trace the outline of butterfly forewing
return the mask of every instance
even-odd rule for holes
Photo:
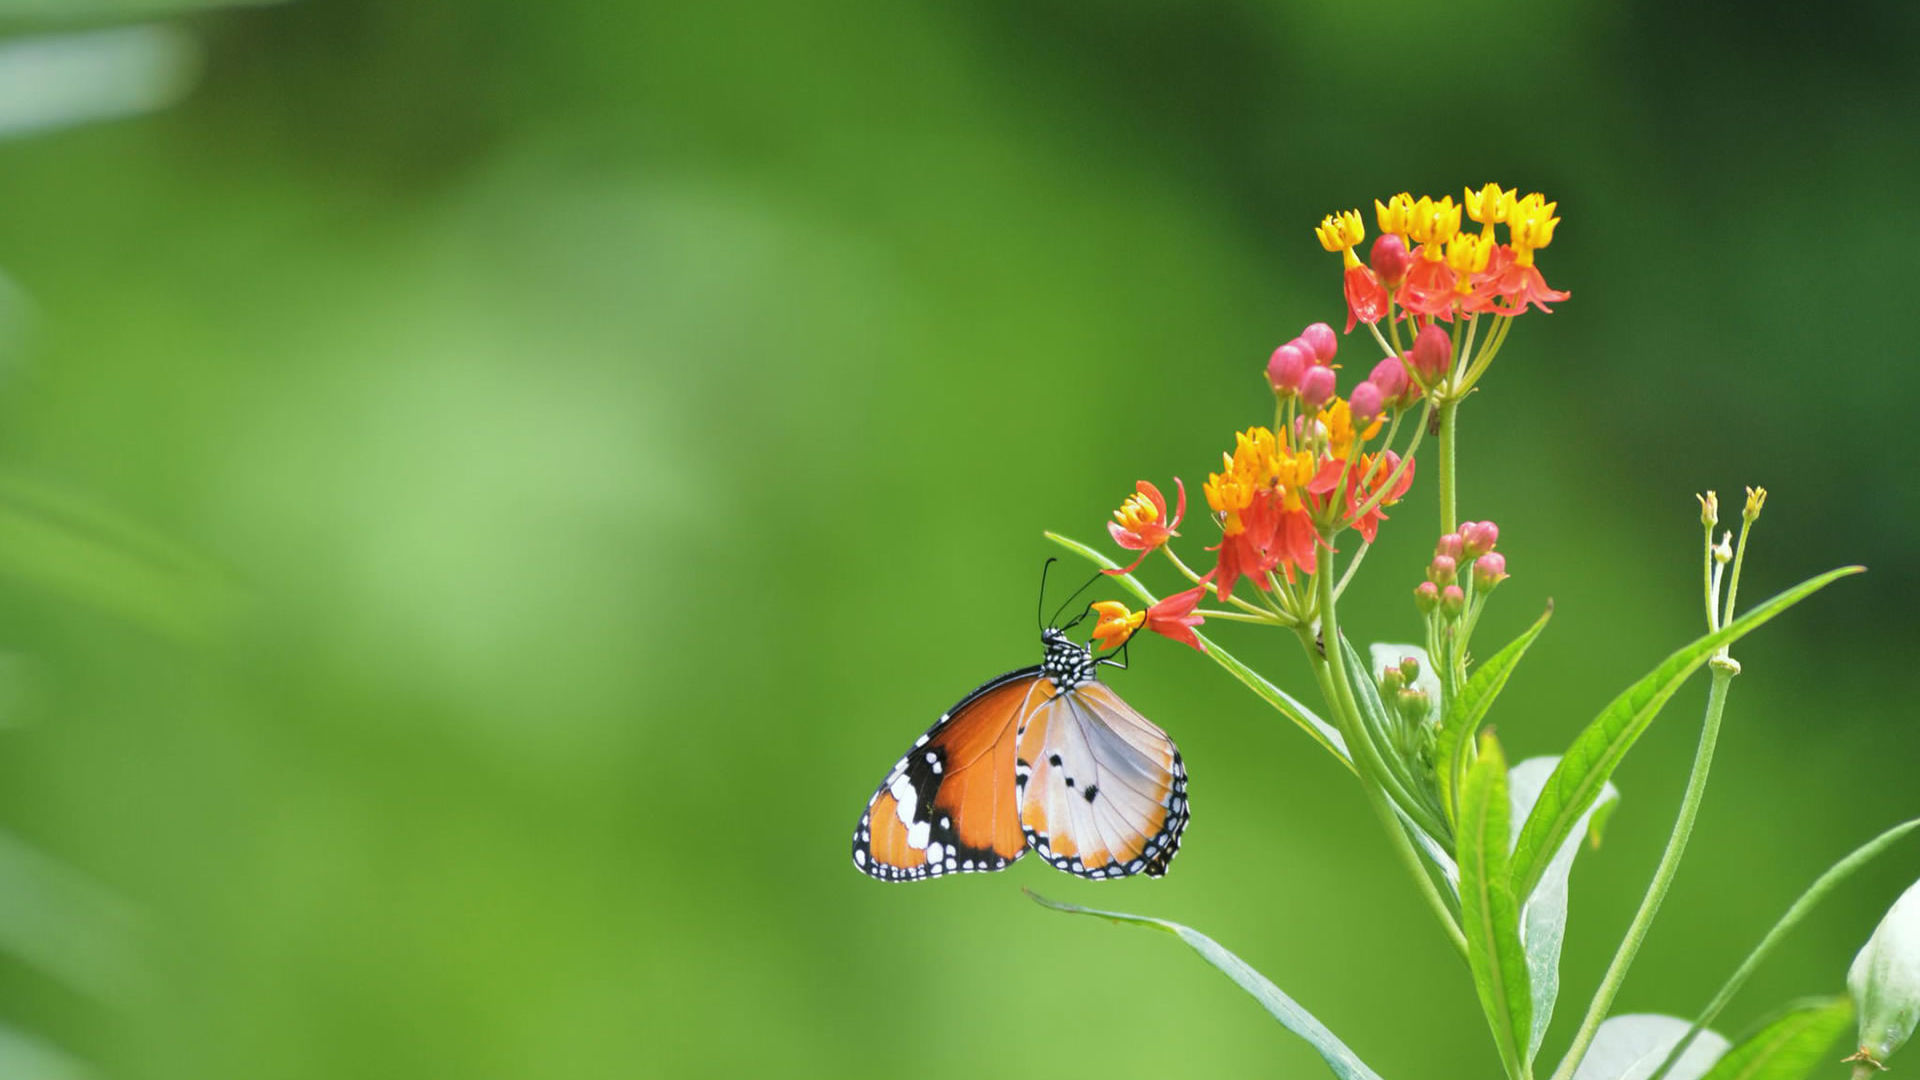
[[[954,872],[1001,870],[1024,854],[1026,847],[1013,780],[1019,723],[1037,686],[1050,686],[1036,667],[1011,673],[977,688],[932,726],[896,764],[871,798],[853,837],[853,860],[858,868],[881,881],[912,881]]]
[[[1026,841],[1054,867],[1087,878],[1102,879],[1143,873],[1162,876],[1177,849],[1188,815],[1185,766],[1170,737],[1122,701],[1112,690],[1096,680],[1037,702],[1029,711],[1018,745],[1017,777],[1021,788],[1020,812]]]

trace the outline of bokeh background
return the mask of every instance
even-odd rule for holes
[[[1558,615],[1494,716],[1511,756],[1553,753],[1619,688],[1698,630],[1696,489],[1771,488],[1742,595],[1757,598],[1832,564],[1871,566],[1750,640],[1695,845],[1619,1007],[1691,1015],[1807,880],[1878,829],[1920,812],[1912,683],[1916,592],[1911,284],[1920,156],[1920,9],[1900,1],[1691,9],[1649,0],[1553,4],[885,3],[312,2],[252,8],[16,0],[0,6],[8,49],[108,27],[148,36],[81,39],[78,67],[6,51],[11,107],[0,167],[0,1069],[19,1077],[1315,1076],[1317,1059],[1171,938],[1043,912],[1018,887],[1196,925],[1274,977],[1389,1077],[1493,1075],[1498,1067],[1468,984],[1341,769],[1196,654],[1149,640],[1115,684],[1181,741],[1197,813],[1166,881],[1083,884],[1038,865],[913,887],[880,886],[849,866],[845,839],[875,781],[920,729],[976,681],[1034,660],[1033,594],[1047,527],[1092,539],[1136,478],[1200,480],[1234,430],[1266,416],[1260,364],[1306,322],[1340,316],[1337,264],[1310,236],[1319,216],[1404,189],[1443,193],[1495,179],[1559,199],[1564,223],[1542,264],[1573,301],[1524,319],[1464,419],[1463,513],[1498,520],[1513,573],[1482,633],[1505,638],[1553,598]],[[1557,1053],[1643,890],[1682,787],[1705,689],[1696,682],[1627,761],[1608,842],[1576,868]],[[1759,974],[1722,1024],[1735,1031],[1792,996],[1839,991],[1850,956],[1920,862],[1909,845],[1847,886]],[[1344,617],[1361,640],[1412,637],[1410,590],[1435,531],[1426,481],[1389,524]],[[1292,640],[1222,635],[1305,695]]]

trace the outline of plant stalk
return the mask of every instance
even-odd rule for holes
[[[1442,536],[1457,531],[1456,452],[1458,399],[1449,399],[1438,408],[1440,473],[1438,484]]]
[[[1610,1007],[1677,872],[1702,801],[1714,755],[1730,683],[1739,670],[1737,663],[1718,657],[1710,663],[1712,678],[1703,728],[1685,793],[1671,834],[1649,887],[1612,961],[1564,1059],[1554,1073],[1551,1080],[1569,1080],[1581,1062]]]
[[[1463,931],[1416,853],[1398,814],[1390,804],[1381,784],[1387,777],[1368,774],[1386,768],[1364,727],[1346,671],[1333,594],[1332,560],[1317,576],[1321,607],[1321,630],[1333,657],[1317,656],[1308,641],[1309,654],[1329,705],[1344,728],[1349,747],[1353,749],[1361,783],[1398,856],[1411,873],[1450,942],[1464,960],[1468,949]]]

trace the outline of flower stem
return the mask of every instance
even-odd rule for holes
[[[1413,847],[1400,816],[1394,810],[1382,785],[1392,779],[1362,719],[1347,674],[1335,607],[1331,558],[1317,576],[1320,598],[1322,636],[1333,657],[1317,656],[1308,642],[1310,657],[1335,718],[1346,728],[1346,736],[1363,787],[1398,856],[1411,873],[1449,940],[1464,958],[1467,949],[1464,934]]]
[[[1740,667],[1729,659],[1717,657],[1710,664],[1712,679],[1701,736],[1685,793],[1671,834],[1649,887],[1608,969],[1567,1054],[1551,1080],[1569,1080],[1583,1058],[1612,1003],[1677,872],[1703,798],[1731,680]]]
[[[1439,406],[1438,426],[1440,473],[1438,482],[1442,536],[1457,531],[1456,450],[1459,398],[1449,398]]]

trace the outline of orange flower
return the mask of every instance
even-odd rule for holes
[[[1150,607],[1145,614],[1147,629],[1192,647],[1204,653],[1206,650],[1191,628],[1204,623],[1204,617],[1194,611],[1207,591],[1204,577],[1202,583],[1189,590],[1169,596]]]
[[[1091,636],[1096,648],[1101,650],[1117,648],[1128,640],[1146,620],[1146,612],[1131,612],[1122,601],[1099,601],[1090,606],[1098,617]]]
[[[1178,494],[1176,508],[1171,521],[1167,520],[1166,504],[1158,488],[1150,482],[1142,480],[1136,484],[1136,493],[1128,497],[1114,514],[1115,520],[1108,523],[1110,534],[1120,547],[1142,553],[1126,568],[1103,571],[1109,574],[1131,573],[1153,551],[1166,544],[1170,538],[1178,535],[1177,528],[1184,516],[1186,501],[1183,482],[1176,477]]]
[[[1364,455],[1356,462],[1354,479],[1346,495],[1346,513],[1350,516],[1386,486],[1400,463],[1400,457],[1392,451],[1383,451],[1380,456]],[[1405,470],[1381,500],[1364,514],[1352,518],[1350,524],[1358,530],[1366,542],[1372,543],[1376,537],[1379,521],[1386,519],[1383,509],[1398,502],[1411,486],[1416,462],[1409,461]]]

